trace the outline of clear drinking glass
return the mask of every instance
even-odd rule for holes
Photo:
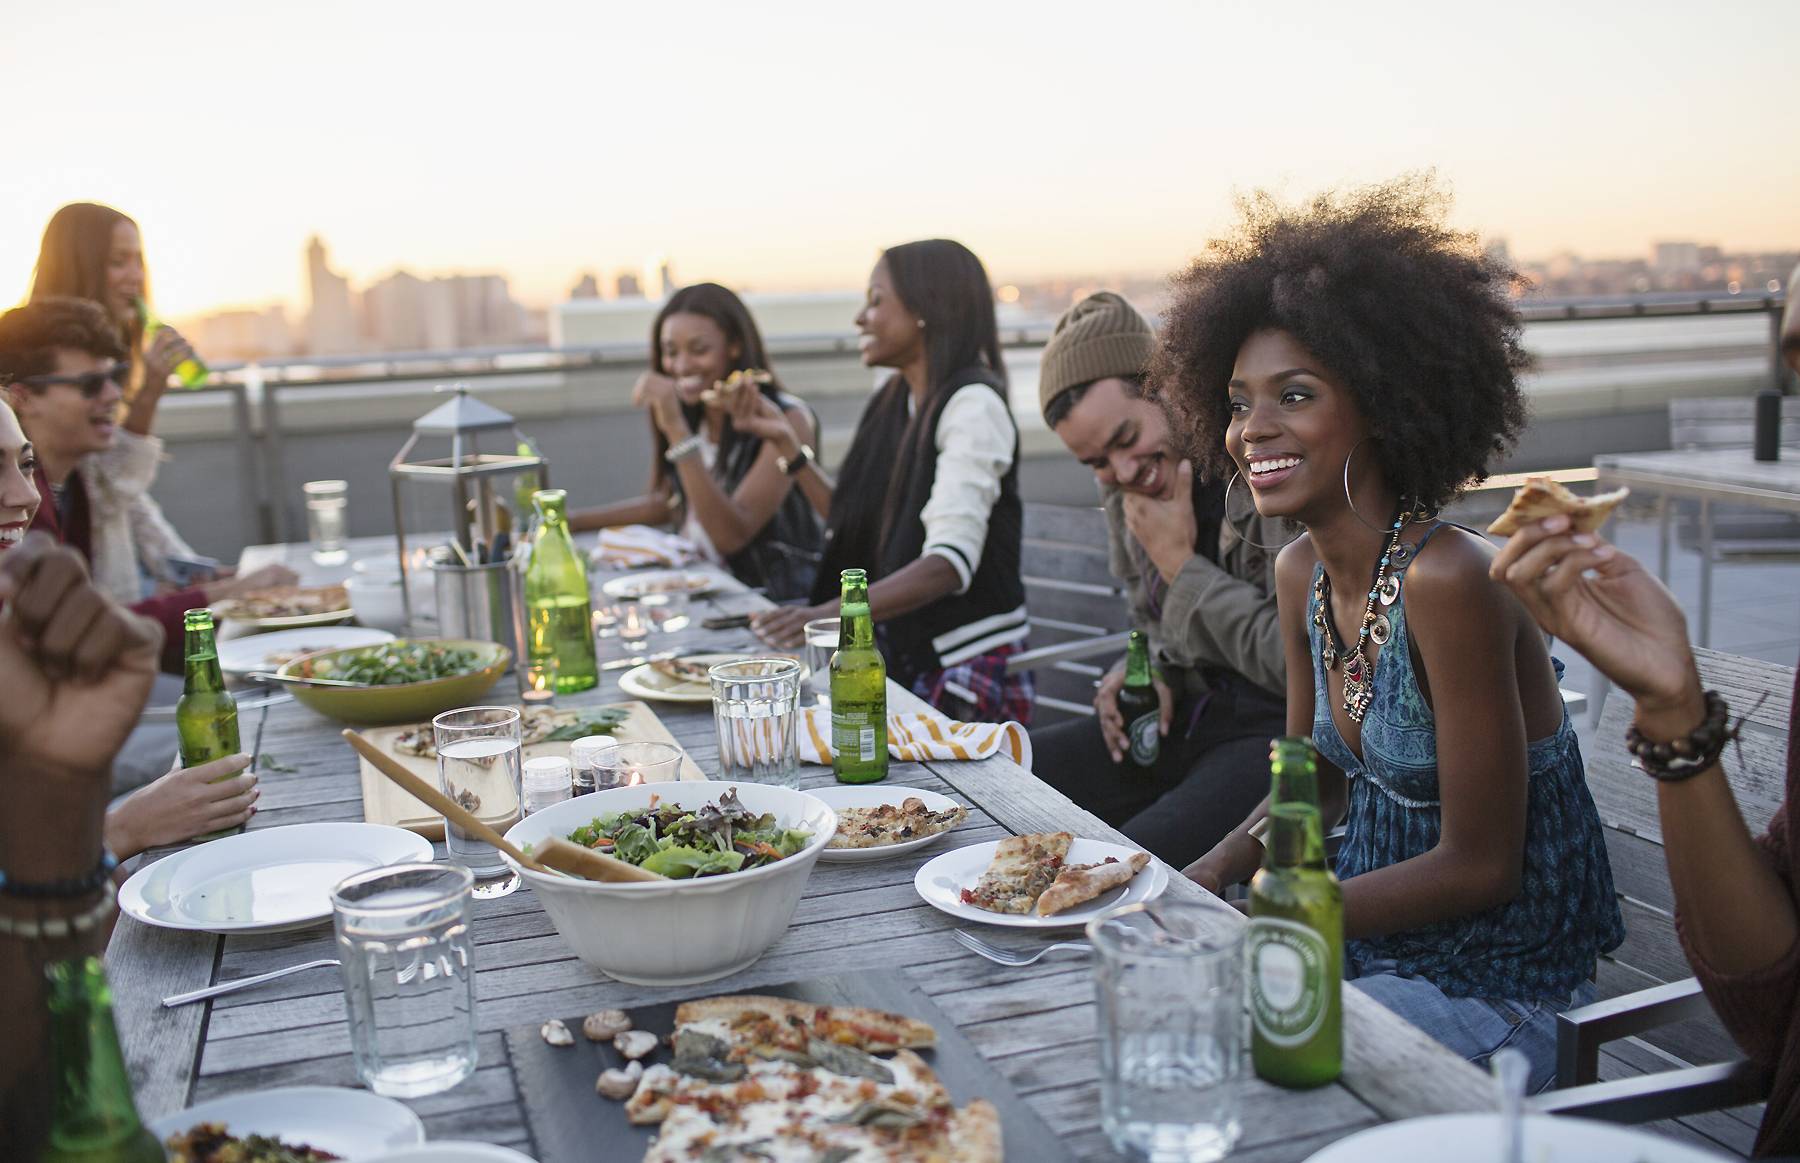
[[[822,705],[828,705],[830,700],[830,659],[838,648],[840,635],[840,617],[829,617],[806,622],[803,628],[806,646],[805,659],[811,673],[810,682],[816,701]]]
[[[347,482],[343,480],[306,481],[303,486],[312,560],[319,565],[337,565],[349,560],[346,545]]]
[[[801,666],[793,659],[754,659],[715,665],[709,669],[719,746],[719,780],[768,784],[797,789],[799,785],[796,745],[796,728]]]
[[[679,746],[671,743],[644,741],[618,744],[613,754],[615,786],[628,786],[649,783],[672,782],[681,779],[681,766],[685,754]]]
[[[644,594],[638,601],[644,616],[655,630],[663,632],[674,632],[684,629],[690,624],[689,605],[689,595],[684,591],[657,591]]]
[[[521,817],[521,715],[516,708],[483,706],[446,711],[433,719],[441,789],[488,826],[502,834]],[[473,895],[482,900],[509,895],[520,883],[497,849],[446,819],[445,843],[449,859],[468,868],[474,875]]]
[[[1113,910],[1087,923],[1087,934],[1096,952],[1095,977],[1098,1006],[1102,1126],[1116,1149],[1128,1158],[1156,1163],[1195,1163],[1220,1159],[1230,1151],[1240,1135],[1239,1092],[1245,1023],[1241,931],[1229,929],[1208,905],[1163,899]]]
[[[339,883],[332,892],[333,916],[356,1073],[369,1090],[387,1096],[414,1097],[449,1089],[473,1072],[477,1063],[473,947],[467,919],[473,874],[458,865],[422,863],[385,866],[357,874]]]

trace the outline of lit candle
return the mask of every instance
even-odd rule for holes
[[[620,768],[619,774],[621,786],[634,786],[643,784],[645,780],[640,769],[630,766]]]
[[[522,700],[527,707],[549,706],[554,703],[555,692],[550,671],[546,667],[527,665],[524,688],[521,693]]]

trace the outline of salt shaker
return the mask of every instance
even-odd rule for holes
[[[607,736],[586,736],[571,743],[571,758],[573,765],[573,795],[581,795],[615,786],[613,755],[618,742]]]
[[[522,778],[523,804],[526,815],[571,798],[571,763],[569,759],[555,756],[540,756],[524,761]]]

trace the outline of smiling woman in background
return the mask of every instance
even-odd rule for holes
[[[757,616],[757,632],[778,646],[798,645],[806,620],[836,615],[840,571],[852,567],[869,571],[871,603],[890,677],[958,720],[1029,722],[1034,693],[1029,675],[1008,675],[1006,665],[1028,634],[1021,569],[1022,509],[1018,484],[1018,433],[1009,408],[991,288],[980,260],[960,243],[937,238],[887,249],[871,273],[865,305],[856,317],[862,362],[893,371],[865,410],[835,485],[790,439],[782,450],[800,474],[800,487],[828,521],[828,539],[811,606],[786,607]],[[771,410],[751,399],[736,402],[741,423],[779,438]]]
[[[161,325],[145,344],[145,314],[149,291],[140,232],[135,221],[113,208],[93,203],[72,203],[59,209],[45,228],[32,286],[30,301],[62,296],[99,303],[122,339],[130,367],[122,375],[123,401],[116,440],[88,470],[96,486],[118,501],[119,522],[97,532],[91,557],[95,583],[127,605],[142,596],[144,575],[163,585],[191,579],[171,566],[169,558],[195,559],[196,553],[167,520],[149,491],[164,453],[163,443],[153,432],[157,408],[176,367],[194,355],[190,346],[174,329]]]
[[[811,590],[822,538],[822,523],[781,466],[779,450],[760,434],[737,428],[715,387],[735,372],[771,372],[760,331],[739,296],[719,284],[702,283],[677,290],[657,315],[651,329],[651,366],[634,387],[633,403],[649,413],[654,451],[649,490],[644,497],[571,514],[570,525],[574,532],[628,524],[663,525],[672,522],[710,558],[729,567],[735,577],[778,601],[803,597]],[[771,374],[766,384],[744,383],[737,391],[764,399],[785,435],[809,450],[816,442],[816,422],[804,402],[782,390]]]

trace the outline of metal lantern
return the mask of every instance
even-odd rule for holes
[[[438,387],[452,396],[413,423],[410,438],[389,464],[397,550],[407,621],[413,620],[413,604],[408,575],[414,564],[408,558],[401,486],[408,480],[448,487],[454,507],[449,547],[457,561],[436,564],[441,632],[511,643],[514,638],[511,606],[513,585],[499,512],[520,476],[535,472],[539,489],[548,485],[548,463],[542,456],[519,450],[533,448],[510,415],[469,395],[466,383]],[[446,610],[445,573],[464,575],[462,588],[449,587],[453,596]],[[448,443],[448,457],[415,459],[415,451],[429,451]],[[523,536],[529,514],[515,513],[511,537]],[[496,482],[510,486],[496,499]]]

